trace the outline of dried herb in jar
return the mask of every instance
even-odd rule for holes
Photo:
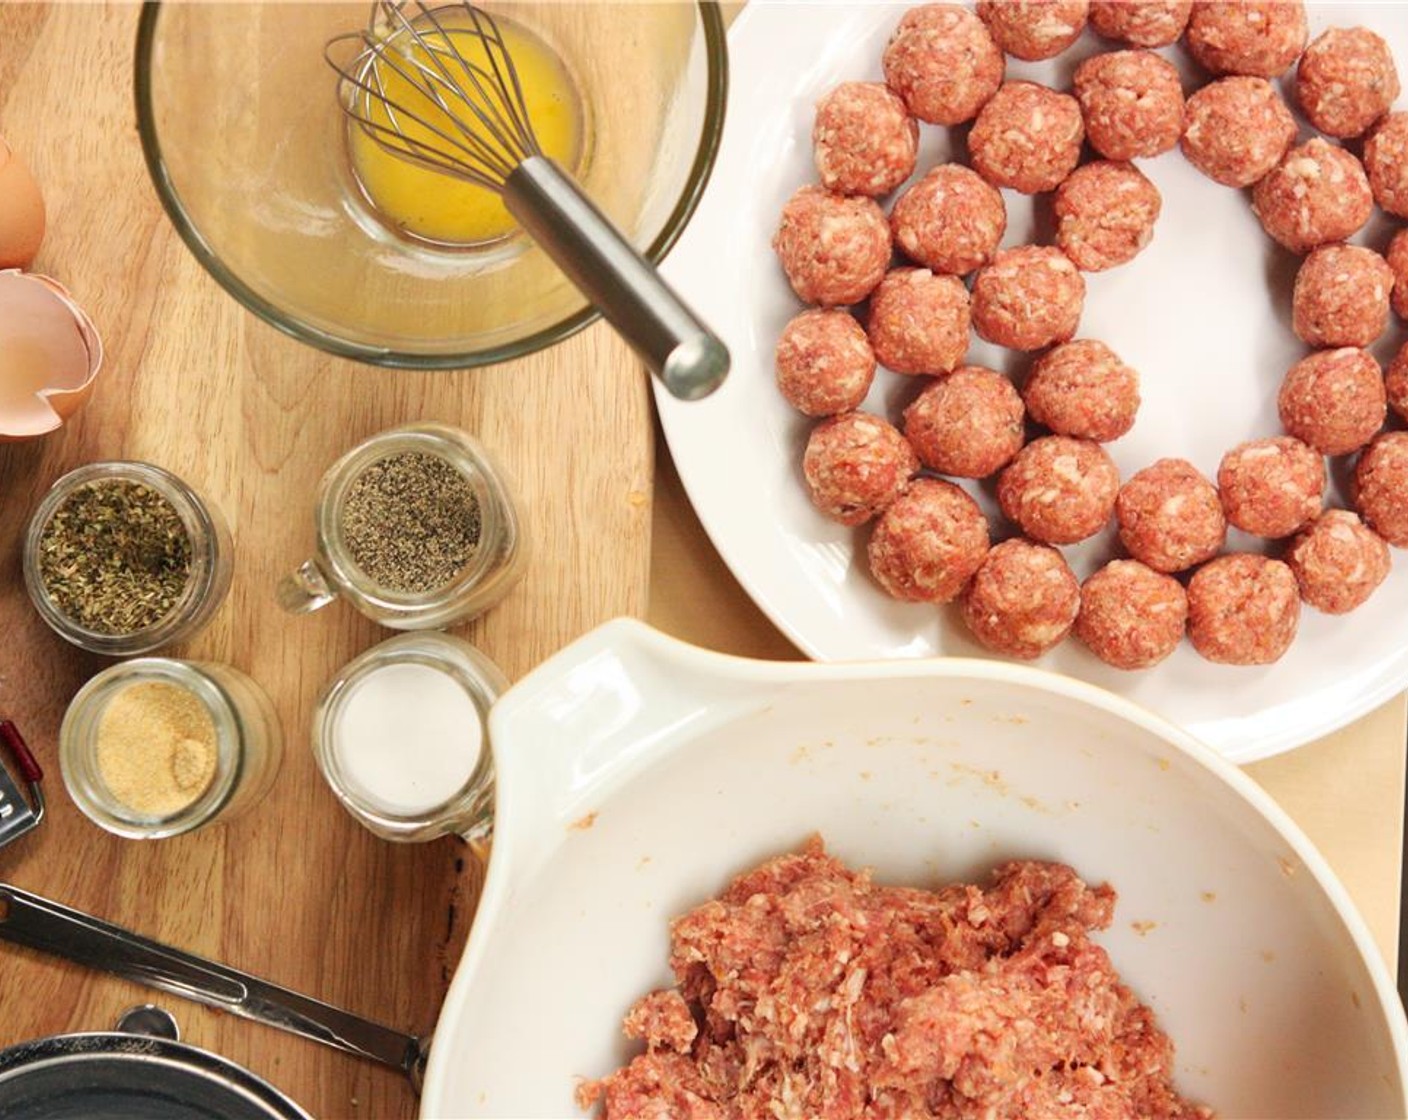
[[[177,511],[165,497],[147,485],[123,479],[92,482],[74,490],[55,510],[40,537],[38,571],[45,591],[55,607],[81,627],[97,633],[112,635],[132,634],[152,626],[167,616],[180,600],[190,578],[192,565],[190,537]]]
[[[339,516],[343,540],[355,564],[376,583],[395,592],[414,594],[430,592],[449,584],[468,564],[479,546],[482,511],[470,481],[452,464],[439,456],[418,452],[392,454],[369,465],[351,482]]]

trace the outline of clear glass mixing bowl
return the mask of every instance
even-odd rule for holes
[[[138,25],[135,76],[138,125],[148,166],[167,213],[203,266],[245,306],[275,327],[327,351],[378,365],[418,368],[460,368],[509,360],[559,341],[591,322],[596,314],[559,270],[521,234],[490,249],[438,249],[405,241],[374,219],[350,171],[335,74],[322,55],[326,39],[368,24],[368,3],[148,3]],[[586,152],[575,174],[589,195],[651,260],[660,260],[683,230],[708,180],[723,125],[728,70],[723,22],[716,2],[495,2],[483,6],[532,30],[555,50],[574,79],[585,110]]]

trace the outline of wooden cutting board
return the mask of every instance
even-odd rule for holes
[[[388,372],[336,360],[294,342],[247,314],[202,271],[166,222],[142,163],[130,90],[137,6],[0,4],[0,131],[30,164],[45,190],[50,229],[36,268],[64,282],[95,319],[107,347],[106,369],[86,410],[62,432],[29,444],[0,446],[0,715],[16,719],[47,769],[51,815],[39,831],[0,852],[0,878],[409,1031],[429,1032],[465,938],[478,888],[472,858],[456,839],[402,847],[374,839],[345,815],[322,782],[308,748],[307,726],[318,690],[344,661],[388,635],[341,603],[302,619],[282,615],[272,599],[276,580],[311,550],[313,489],[326,466],[353,443],[383,428],[417,419],[439,419],[471,430],[503,458],[520,481],[534,555],[525,582],[482,621],[459,629],[515,678],[581,633],[612,616],[644,613],[648,572],[653,440],[645,375],[622,343],[600,325],[534,358],[475,373]],[[104,660],[79,654],[50,633],[34,614],[22,587],[20,542],[28,515],[52,480],[81,463],[108,458],[142,458],[172,469],[225,511],[237,541],[231,599],[204,634],[174,655],[231,662],[267,687],[284,723],[287,756],[272,794],[250,814],[184,838],[143,844],[109,837],[77,813],[59,781],[55,739],[66,702]],[[413,1116],[415,1098],[398,1074],[271,1030],[158,995],[177,1016],[185,1039],[252,1068],[319,1117]],[[0,944],[0,1047],[54,1032],[109,1029],[120,1011],[152,993]]]

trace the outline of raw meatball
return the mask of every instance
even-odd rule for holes
[[[795,292],[804,302],[826,306],[852,305],[865,299],[885,275],[891,256],[890,228],[882,210],[872,199],[845,197],[817,185],[805,185],[795,192],[785,207],[772,245]]]
[[[1147,669],[1168,657],[1176,648],[1185,633],[1188,607],[1186,593],[1179,582],[1134,560],[1114,560],[1090,576],[1082,587],[1080,608],[1074,630],[1077,637],[1101,660],[1121,670]]]
[[[810,416],[827,416],[857,408],[869,392],[876,366],[875,358],[864,330],[851,314],[845,311],[812,309],[799,314],[784,328],[776,349],[776,377],[781,394],[793,407]]]
[[[964,592],[961,602],[961,614],[969,630],[983,646],[998,653],[1024,659],[1034,659],[1060,643],[1073,627],[1080,605],[1080,587],[1076,578],[1057,549],[1014,537],[993,547]]]
[[[1055,189],[1078,164],[1084,132],[1080,107],[1074,98],[1029,81],[1006,82],[981,109],[968,137],[971,166],[991,184],[1031,194]]]
[[[1395,234],[1390,242],[1385,258],[1394,279],[1390,294],[1391,307],[1399,316],[1408,318],[1408,228]]]
[[[1293,328],[1297,336],[1309,345],[1319,347],[1368,346],[1382,334],[1387,324],[1394,274],[1384,258],[1367,248],[1334,244],[1316,248],[1302,262],[1295,281],[1293,300]]]
[[[1373,209],[1373,199],[1362,164],[1349,152],[1317,137],[1288,151],[1276,167],[1253,186],[1252,207],[1268,235],[1292,252],[1303,252],[1325,243],[1346,240],[1366,223]]]
[[[1211,662],[1236,665],[1256,665],[1273,663],[1285,653],[1295,636],[1299,620],[1300,602],[1296,578],[1287,564],[1256,554],[1236,553],[1214,559],[1195,572],[1188,586],[1188,635],[1196,651]]]
[[[1178,72],[1170,62],[1148,50],[1125,50],[1092,55],[1077,67],[1074,77],[1074,93],[1082,109],[1086,136],[1093,148],[1108,160],[1122,160],[1155,156],[1176,146],[1183,130],[1184,100]]]
[[[1403,218],[1408,218],[1408,111],[1391,112],[1371,131],[1364,145],[1364,163],[1374,198],[1387,213]]]
[[[1374,357],[1363,349],[1349,347],[1318,351],[1297,362],[1286,375],[1278,397],[1278,412],[1287,432],[1323,455],[1343,455],[1366,445],[1382,427],[1386,416],[1386,398],[1383,372]]]
[[[1280,75],[1300,56],[1309,37],[1305,6],[1298,0],[1195,0],[1186,32],[1186,42],[1195,59],[1213,74],[1238,74],[1272,78]]]
[[[886,84],[903,99],[911,115],[933,124],[953,125],[969,121],[1002,84],[1006,60],[985,25],[964,5],[937,3],[911,9],[901,19],[884,52],[882,63]]]
[[[882,418],[863,412],[850,412],[823,421],[811,432],[804,455],[803,470],[813,504],[826,516],[848,527],[865,523],[896,499],[919,469],[918,458],[900,432]]]
[[[1388,110],[1400,92],[1400,83],[1389,47],[1380,36],[1363,27],[1328,29],[1309,44],[1299,62],[1295,88],[1301,108],[1312,125],[1327,135],[1342,139],[1360,136]]]
[[[1408,343],[1399,349],[1391,362],[1385,376],[1386,404],[1401,418],[1408,420]]]
[[[927,386],[903,412],[903,430],[924,466],[941,474],[970,478],[985,478],[1002,468],[1021,450],[1024,440],[1024,407],[1020,395],[1007,378],[989,369],[966,365]]]
[[[1086,284],[1073,263],[1058,248],[1030,245],[999,251],[992,262],[977,272],[972,289],[972,324],[981,337],[994,344],[1018,350],[1033,350],[1070,339],[1075,333],[1083,307]]]
[[[1193,0],[1092,0],[1089,15],[1090,23],[1097,33],[1106,38],[1126,42],[1137,47],[1152,48],[1172,45],[1182,36],[1190,16]]]
[[[1192,94],[1186,102],[1181,148],[1186,158],[1207,176],[1220,183],[1237,188],[1249,186],[1263,178],[1280,162],[1296,138],[1298,128],[1290,111],[1270,81],[1257,77],[1235,76],[1212,82]]]
[[[1276,437],[1243,443],[1226,454],[1220,464],[1217,481],[1225,515],[1231,524],[1253,535],[1274,539],[1292,535],[1320,513],[1327,478],[1322,457],[1300,440],[1290,437]]]
[[[879,362],[898,374],[939,374],[953,369],[962,359],[968,347],[970,319],[968,291],[957,277],[936,275],[927,269],[897,268],[886,275],[872,295],[867,324],[869,339]]]
[[[1363,604],[1386,578],[1391,564],[1390,550],[1384,540],[1363,524],[1358,516],[1346,510],[1332,509],[1326,511],[1292,541],[1286,559],[1298,582],[1302,599],[1312,607],[1329,614],[1344,614]]]
[[[1166,573],[1182,572],[1219,554],[1226,537],[1226,520],[1216,488],[1186,460],[1166,457],[1137,472],[1122,486],[1115,505],[1120,539],[1131,555],[1155,570]]]
[[[977,14],[986,24],[998,46],[1009,55],[1028,62],[1052,58],[1061,53],[1079,37],[1087,21],[1089,0],[977,0]]]
[[[1130,261],[1152,239],[1154,227],[1161,212],[1161,197],[1155,185],[1131,164],[1101,161],[1079,167],[1058,187],[1054,197],[1057,244],[1078,268],[1088,271],[1101,271]]]
[[[1133,427],[1140,401],[1137,373],[1103,343],[1095,340],[1076,340],[1056,347],[1038,359],[1023,391],[1024,400],[1031,418],[1058,434],[1101,442],[1112,441],[1127,433]]]
[[[955,599],[981,564],[989,549],[988,522],[976,502],[957,486],[942,480],[919,478],[887,508],[877,521],[867,549],[871,574],[888,594],[900,600],[945,603]]]
[[[892,209],[890,220],[894,240],[908,257],[936,272],[963,276],[989,261],[997,250],[1006,228],[1006,211],[999,191],[965,165],[950,163],[933,168],[900,195]]]
[[[813,130],[814,159],[822,185],[835,192],[873,196],[888,194],[914,172],[918,139],[918,123],[909,115],[903,101],[882,83],[844,82],[818,102]]]
[[[1103,448],[1094,442],[1061,436],[1050,436],[1036,439],[1023,448],[999,477],[996,496],[1004,515],[1035,540],[1052,544],[1066,544],[1083,540],[1102,530],[1111,517],[1120,485],[1118,469]]]
[[[1354,477],[1354,505],[1366,524],[1392,545],[1402,548],[1408,547],[1408,432],[1392,431],[1378,436],[1361,455],[1356,465]]]

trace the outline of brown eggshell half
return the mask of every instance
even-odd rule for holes
[[[87,400],[102,364],[103,345],[91,320],[61,285],[47,277],[13,270],[0,271],[0,441],[30,439],[58,429]]]
[[[25,162],[0,137],[0,269],[28,268],[38,252],[45,229],[46,219],[44,203],[39,187]]]

